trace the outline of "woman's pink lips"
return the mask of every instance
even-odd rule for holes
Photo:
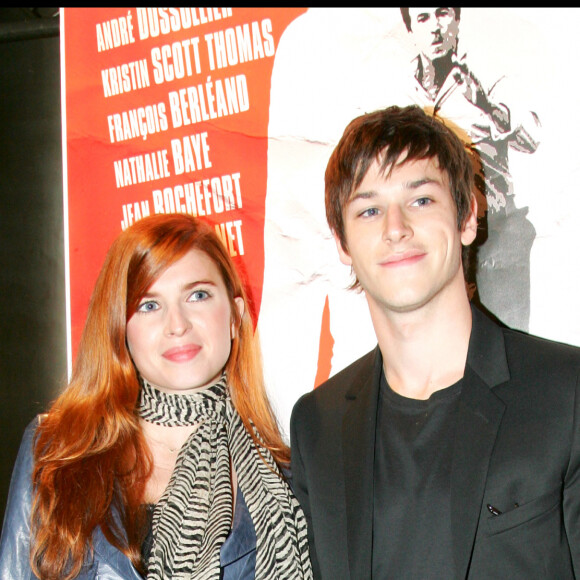
[[[407,266],[412,265],[424,258],[426,254],[420,251],[411,251],[409,252],[405,252],[401,254],[396,254],[392,255],[388,258],[381,262],[381,265],[387,267],[396,267]]]
[[[183,346],[176,347],[169,349],[162,354],[163,357],[172,362],[186,362],[193,359],[198,353],[201,349],[201,347],[197,345],[191,344]]]

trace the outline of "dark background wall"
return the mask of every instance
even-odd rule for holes
[[[10,476],[23,430],[36,414],[43,411],[66,379],[66,339],[61,140],[59,30],[57,9],[30,9],[0,8],[0,348],[0,516],[3,520]]]

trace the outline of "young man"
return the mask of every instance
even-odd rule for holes
[[[458,137],[440,121],[416,107],[392,107],[353,120],[330,158],[326,174],[326,210],[342,262],[351,266],[358,286],[365,292],[379,347],[297,402],[291,420],[293,488],[307,516],[315,577],[329,580],[491,578],[559,580],[580,577],[580,350],[501,328],[470,305],[463,276],[462,251],[475,239],[477,224],[471,164]]]

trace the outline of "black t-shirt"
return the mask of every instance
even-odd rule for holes
[[[392,391],[383,375],[380,388],[375,446],[373,544],[373,579],[414,579],[447,580],[454,577],[450,508],[450,479],[456,412],[462,381],[435,393],[427,400],[408,399]]]

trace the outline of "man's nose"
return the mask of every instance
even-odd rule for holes
[[[440,19],[439,17],[435,17],[430,20],[431,31],[438,34],[440,33],[442,28],[442,24]]]
[[[407,216],[404,210],[399,205],[392,205],[385,211],[383,230],[383,240],[391,242],[397,242],[412,235],[412,230]]]

